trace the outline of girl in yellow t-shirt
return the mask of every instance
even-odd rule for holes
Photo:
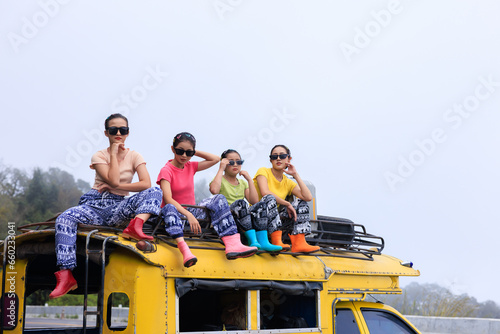
[[[311,226],[309,220],[309,207],[307,202],[312,200],[312,194],[300,177],[295,167],[291,163],[291,154],[289,149],[284,145],[277,145],[272,148],[270,156],[271,168],[260,167],[253,179],[259,198],[268,195],[273,195],[280,207],[279,211],[282,221],[282,226],[271,231],[271,240],[272,244],[284,247],[289,246],[282,243],[282,231],[285,231],[290,237],[292,245],[291,252],[311,253],[319,250],[319,246],[312,246],[307,243],[305,239],[305,235],[311,233]],[[294,195],[296,199],[292,203],[286,200],[289,195]],[[292,176],[296,181],[295,182],[288,178],[285,174]]]
[[[241,169],[244,161],[236,150],[228,149],[222,153],[219,170],[212,182],[210,184],[210,190],[212,194],[221,194],[225,196],[229,204],[237,225],[244,233],[248,240],[250,246],[257,247],[261,250],[272,252],[278,252],[282,250],[281,246],[270,244],[268,236],[268,230],[272,225],[281,224],[277,209],[277,203],[273,195],[264,196],[260,201],[256,189],[248,172]],[[236,178],[241,175],[245,180]],[[250,208],[248,202],[252,205]]]

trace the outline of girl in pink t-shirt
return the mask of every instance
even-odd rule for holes
[[[190,250],[183,238],[183,223],[181,219],[181,215],[186,217],[191,229],[195,233],[200,233],[201,229],[198,219],[205,219],[205,210],[197,208],[186,208],[182,205],[195,205],[194,186],[194,173],[212,167],[220,160],[215,154],[195,150],[196,142],[194,136],[186,132],[175,135],[171,148],[175,158],[168,161],[159,174],[157,181],[163,193],[163,206],[161,213],[166,225],[166,232],[176,240],[184,260],[184,266],[188,267],[194,265],[197,260]],[[257,252],[257,248],[245,246],[241,243],[237,228],[226,199],[223,195],[216,195],[201,201],[198,205],[208,209],[213,227],[222,240],[226,247],[225,251],[227,259],[233,259],[251,256]],[[194,155],[205,160],[198,162],[190,161]]]
[[[161,191],[157,188],[151,188],[151,181],[144,160],[140,154],[125,147],[125,141],[128,136],[129,130],[127,118],[120,114],[112,114],[105,121],[105,135],[109,141],[109,148],[96,152],[92,157],[90,167],[96,171],[95,183],[91,190],[81,197],[78,206],[68,209],[58,216],[55,223],[55,237],[57,264],[60,268],[56,273],[57,285],[50,295],[50,299],[60,297],[77,288],[77,282],[72,275],[72,271],[77,265],[76,250],[77,228],[79,223],[105,226],[124,227],[128,224],[122,234],[123,238],[144,239],[153,240],[153,237],[145,235],[142,230],[143,224],[152,216],[156,216],[160,213]],[[139,182],[132,182],[134,173],[138,174]],[[137,193],[125,199],[130,192]]]

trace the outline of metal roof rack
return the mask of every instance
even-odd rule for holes
[[[372,234],[367,233],[366,229],[363,225],[357,224],[348,219],[318,215],[317,219],[311,220],[312,229],[311,234],[306,237],[307,242],[313,245],[317,245],[321,247],[321,252],[307,254],[311,256],[328,256],[343,257],[367,260],[373,260],[373,255],[380,255],[385,245],[383,238]],[[201,234],[195,234],[190,231],[189,224],[185,225],[184,235],[185,239],[196,242],[197,241],[221,243],[220,239],[213,228],[210,225],[210,219],[199,219],[202,230]],[[171,246],[176,247],[176,243],[171,241],[171,237],[165,232],[163,221],[158,217],[153,223],[149,222],[143,226],[144,233],[149,234]],[[18,230],[24,232],[39,230],[53,229],[57,215],[44,222],[31,224],[20,226]],[[122,229],[113,227],[80,224],[79,229],[84,231],[96,229],[100,231],[121,234]],[[305,255],[305,254],[288,252],[281,252],[281,254],[300,255]],[[211,247],[198,246],[194,245],[191,247],[213,249]],[[186,207],[190,207],[206,209],[207,208],[196,206],[186,205]],[[284,236],[285,242],[288,241],[288,236]]]
[[[385,245],[383,238],[372,234],[367,233],[364,225],[356,224],[349,219],[324,216],[318,216],[316,220],[311,220],[312,230],[312,236],[305,239],[310,243],[320,246],[322,251],[340,257],[342,253],[361,254],[370,259],[375,255],[380,255]]]

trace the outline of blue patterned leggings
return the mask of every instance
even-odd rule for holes
[[[101,226],[123,227],[127,225],[129,220],[142,213],[148,213],[155,217],[159,214],[162,197],[162,191],[158,188],[154,187],[135,194],[128,198],[107,192],[99,193],[96,189],[92,189],[81,197],[78,206],[70,208],[57,217],[55,225],[55,247],[57,259],[57,265],[63,269],[74,269],[76,266],[76,244],[77,228],[79,223]]]
[[[236,234],[237,230],[236,224],[231,213],[227,200],[223,195],[219,194],[203,200],[198,205],[208,209],[212,225],[219,236],[220,237]],[[184,224],[185,220],[181,220],[181,215],[173,204],[166,204],[161,210],[161,214],[165,224],[166,232],[173,238],[178,238],[183,236]],[[198,219],[206,219],[207,215],[205,210],[198,208],[186,208]]]
[[[274,195],[266,195],[257,203],[249,207],[248,203],[242,199],[233,202],[230,207],[237,225],[244,231],[254,229],[257,231],[267,230],[269,234],[281,229],[282,224],[278,213],[277,204]]]

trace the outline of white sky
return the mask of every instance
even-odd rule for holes
[[[488,298],[499,303],[497,247],[499,228],[498,200],[500,191],[499,122],[500,89],[499,2],[492,0],[468,1],[366,1],[255,1],[235,0],[171,1],[12,0],[0,2],[0,160],[5,164],[24,169],[59,167],[92,184],[94,174],[88,167],[92,153],[108,145],[102,135],[104,118],[116,111],[129,116],[131,133],[126,144],[144,155],[153,181],[168,158],[172,137],[180,131],[190,131],[197,137],[198,149],[219,154],[227,148],[238,148],[246,161],[245,168],[253,175],[260,166],[270,166],[267,157],[273,144],[284,143],[290,147],[300,176],[316,185],[319,214],[348,218],[367,227],[368,232],[385,237],[385,253],[413,262],[422,275],[414,280],[423,283],[437,283],[485,302]],[[197,175],[208,180],[216,174],[215,168]],[[413,280],[403,278],[403,286]]]

